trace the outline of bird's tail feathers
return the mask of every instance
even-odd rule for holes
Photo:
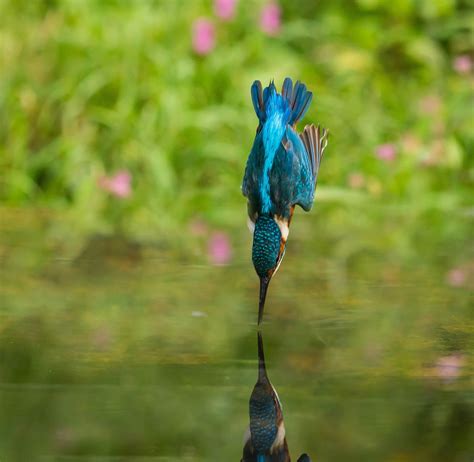
[[[251,96],[253,104],[255,111],[260,123],[264,123],[267,117],[266,112],[266,104],[272,90],[276,93],[276,88],[274,84],[273,79],[267,87],[263,89],[260,80],[255,80],[251,87]]]
[[[290,120],[289,121],[290,125],[295,125],[299,120],[303,118],[309,107],[312,100],[312,92],[308,91],[305,84],[298,81],[293,85],[291,78],[287,77],[284,81],[282,88],[282,96],[288,103],[291,110]]]
[[[251,87],[251,96],[255,112],[260,122],[263,122],[265,117],[264,100],[263,101],[262,85],[260,81],[256,79]]]
[[[309,107],[312,100],[312,92],[308,91],[306,85],[298,81],[293,85],[291,78],[286,77],[283,84],[281,95],[286,102],[290,111],[289,122],[290,125],[295,125],[299,120],[303,118]],[[266,103],[273,90],[276,94],[276,90],[273,80],[267,87],[263,89],[261,82],[257,80],[251,85],[251,96],[254,108],[259,121],[263,124],[266,119]]]
[[[328,131],[323,128],[322,131],[319,125],[316,127],[313,124],[305,126],[304,131],[299,135],[302,141],[308,154],[311,165],[313,176],[316,183],[316,181],[318,172],[325,148],[326,148],[328,140]]]

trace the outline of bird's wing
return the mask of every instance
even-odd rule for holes
[[[260,132],[256,137],[251,151],[248,158],[242,184],[242,193],[248,200],[248,214],[250,219],[255,223],[257,216],[260,206],[260,189],[259,191],[261,177],[263,168],[264,154],[262,136]]]
[[[319,169],[323,154],[327,144],[327,137],[328,133],[326,129],[321,129],[312,125],[307,125],[299,136],[304,146],[305,154],[307,159],[302,170],[301,181],[304,186],[299,193],[296,203],[301,206],[304,210],[308,211],[312,207]]]
[[[299,136],[291,126],[287,127],[286,133],[276,153],[270,173],[270,193],[273,213],[283,217],[289,218],[291,214],[291,208],[296,204],[301,206],[306,212],[312,208],[320,163],[327,143],[327,131],[309,124]],[[248,200],[248,216],[254,223],[261,208],[261,194],[260,190],[264,159],[264,150],[261,132],[256,137],[247,162],[241,190]]]
[[[320,164],[323,156],[324,151],[327,145],[328,132],[323,127],[322,132],[319,125],[316,127],[313,124],[305,126],[303,133],[299,134],[304,145],[311,164],[312,174],[314,179],[314,183],[316,183]]]
[[[303,141],[292,127],[288,126],[282,143],[275,157],[274,163],[270,175],[271,195],[276,214],[289,219],[292,207],[297,204],[307,211],[311,209],[314,196],[314,188],[315,182],[313,173],[314,169],[311,158],[306,149]]]

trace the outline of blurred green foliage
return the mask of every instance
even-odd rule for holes
[[[239,188],[247,155],[252,143],[256,122],[248,91],[253,79],[282,81],[286,75],[305,81],[316,97],[305,121],[319,123],[331,129],[330,145],[320,175],[317,201],[336,208],[348,206],[348,217],[372,204],[400,207],[415,220],[433,224],[440,233],[447,224],[436,218],[438,212],[463,215],[474,175],[472,153],[474,146],[473,111],[473,72],[457,73],[452,64],[458,55],[472,55],[474,14],[471,1],[435,0],[282,1],[282,31],[275,37],[266,36],[258,26],[258,15],[264,1],[240,0],[235,18],[227,23],[216,19],[216,48],[204,57],[194,53],[191,44],[192,23],[199,17],[213,15],[212,1],[159,1],[145,0],[128,2],[95,0],[19,1],[0,0],[0,57],[0,198],[10,206],[38,206],[55,210],[73,232],[123,232],[136,237],[151,237],[178,229],[196,214],[222,227],[243,222],[245,206]],[[119,200],[99,188],[100,177],[125,169],[132,174],[132,197]],[[391,143],[397,151],[395,161],[385,162],[375,155],[378,144]]]

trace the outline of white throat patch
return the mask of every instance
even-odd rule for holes
[[[255,222],[248,217],[247,218],[247,224],[248,228],[252,235],[254,234],[255,226]]]
[[[286,242],[288,237],[289,231],[288,221],[285,219],[276,215],[275,214],[274,219],[277,224],[279,228],[281,233],[282,239]]]

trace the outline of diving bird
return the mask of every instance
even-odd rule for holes
[[[264,354],[262,336],[258,331],[258,378],[251,395],[249,402],[249,408],[250,424],[245,437],[243,456],[240,462],[291,462],[285,434],[281,403],[277,394],[268,377],[266,369]],[[306,454],[302,454],[297,462],[311,462],[311,460]]]
[[[259,121],[253,145],[247,161],[241,190],[248,201],[249,227],[253,233],[252,259],[255,270],[260,279],[260,289],[258,323],[261,322],[269,282],[278,269],[284,255],[291,221],[296,204],[308,211],[312,208],[320,163],[327,144],[327,130],[308,124],[300,135],[296,130],[296,124],[304,116],[310,105],[313,96],[303,83],[297,81],[294,86],[290,78],[285,78],[280,95],[277,91],[273,81],[262,92],[262,83],[257,80],[251,85],[251,96],[254,108]]]

